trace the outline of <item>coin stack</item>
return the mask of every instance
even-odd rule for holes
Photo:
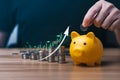
[[[23,55],[22,53],[22,59],[29,59],[29,54],[28,53],[24,53]]]
[[[46,56],[45,53],[46,52],[42,49],[40,50],[39,51],[39,61],[47,61],[45,60],[46,59],[40,60]]]
[[[55,54],[51,55],[48,59],[48,62],[55,62]],[[50,44],[50,47],[48,49],[48,53],[51,54],[52,50],[52,46]]]
[[[65,63],[65,46],[61,46],[59,49],[58,54],[58,63],[62,64]]]
[[[25,49],[26,48],[25,50],[21,50],[20,53],[22,54],[22,58],[24,59],[37,60],[42,61],[55,62],[56,60],[54,59],[58,59],[58,63],[63,64],[61,63],[65,63],[65,46],[61,46],[57,51],[55,51],[56,52],[52,54],[51,56],[50,54],[55,50],[61,42],[61,41],[63,37],[62,33],[60,33],[60,34],[56,36],[56,40],[54,41],[47,41],[44,43],[45,42],[40,42],[40,44],[36,46],[33,46],[28,43],[27,41],[26,45]],[[50,55],[50,56],[48,58],[44,58],[48,56],[48,55]],[[28,49],[29,47],[29,51]]]
[[[20,50],[20,53],[22,57],[22,59],[29,59],[29,55],[26,50]]]
[[[30,59],[33,60],[38,60],[38,52],[36,51],[31,51],[30,55]]]

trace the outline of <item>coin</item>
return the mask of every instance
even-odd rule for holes
[[[81,25],[80,26],[81,31],[87,31],[89,29],[87,28],[86,28]]]

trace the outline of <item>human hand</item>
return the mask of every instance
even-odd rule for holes
[[[87,27],[93,24],[97,27],[99,28],[102,27],[103,29],[107,29],[111,31],[116,31],[114,30],[119,29],[120,31],[120,10],[116,8],[113,4],[104,0],[100,0],[97,2],[89,9],[84,18],[83,21],[82,25],[85,27]]]

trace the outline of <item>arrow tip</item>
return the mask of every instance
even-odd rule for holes
[[[64,33],[67,37],[69,34],[69,27],[71,26],[68,26]]]

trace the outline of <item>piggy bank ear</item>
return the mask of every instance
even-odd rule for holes
[[[75,31],[72,31],[71,34],[71,39],[72,39],[79,36],[81,35]]]
[[[86,36],[92,39],[96,38],[95,37],[95,36],[93,32],[89,32]]]

